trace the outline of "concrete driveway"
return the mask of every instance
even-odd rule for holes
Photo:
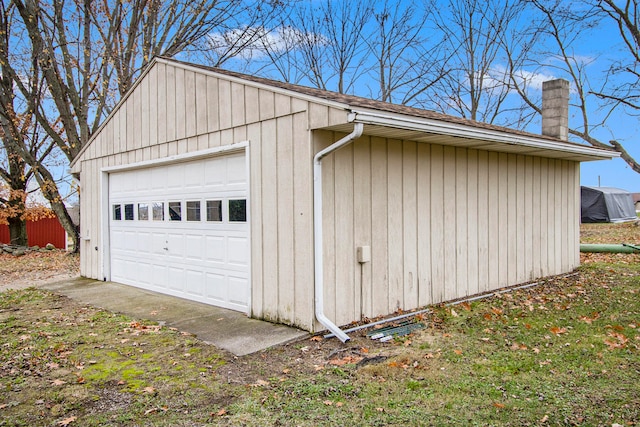
[[[249,318],[241,313],[217,307],[157,293],[113,282],[103,282],[81,277],[57,282],[43,284],[38,287],[60,294],[65,295],[79,302],[124,314],[140,319],[148,319],[195,335],[201,340],[239,356],[250,354],[264,349],[304,338],[309,333],[294,328]]]

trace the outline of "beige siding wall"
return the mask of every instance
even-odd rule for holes
[[[345,324],[357,319],[390,313],[400,309],[405,310],[529,281],[541,277],[570,271],[579,265],[579,163],[573,162],[416,143],[365,136],[327,158],[323,163],[325,252],[324,253],[326,314],[338,324]],[[361,265],[356,261],[356,247],[371,245],[372,261]],[[324,146],[340,137],[329,132],[317,132],[317,145]]]
[[[106,242],[102,242],[101,187],[101,169],[208,149],[248,140],[250,144],[250,183],[252,316],[296,325],[308,329],[313,328],[313,233],[312,156],[309,128],[309,102],[221,79],[192,70],[158,63],[113,114],[81,158],[81,232],[82,238],[81,275],[102,280],[104,274],[101,262]],[[327,124],[346,121],[346,112],[316,106],[313,117],[316,123]]]

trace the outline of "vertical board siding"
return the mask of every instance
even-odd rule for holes
[[[353,149],[345,148],[328,157],[324,179],[325,216],[324,220],[325,258],[325,287],[332,290],[325,293],[327,312],[337,324],[345,324],[361,318],[388,314],[398,309],[406,310],[529,281],[540,277],[569,271],[577,266],[579,261],[576,220],[580,208],[575,189],[579,169],[575,162],[535,158],[530,156],[490,152],[369,137],[362,137],[353,144]],[[356,248],[363,245],[371,245],[370,275],[362,274],[356,258]],[[355,278],[349,282],[342,280],[349,265],[356,267]],[[345,218],[354,220],[353,237],[343,235],[351,231],[343,226]]]
[[[402,193],[402,207],[407,206],[407,209],[402,209],[403,217],[403,229],[417,229],[417,219],[418,215],[417,208],[417,193],[418,189],[417,174],[417,143],[410,141],[404,141],[402,145],[403,150],[402,159],[402,170],[403,174]],[[402,262],[403,266],[403,276],[404,280],[401,299],[402,303],[401,308],[404,309],[408,306],[414,305],[418,298],[418,288],[417,283],[418,279],[417,260],[418,253],[417,246],[417,233],[404,234],[403,245],[403,253],[406,259]]]
[[[387,312],[392,313],[403,306],[403,272],[404,238],[406,237],[403,233],[403,211],[412,207],[403,205],[403,184],[402,175],[403,171],[402,156],[402,142],[394,140],[387,142],[387,151],[388,157],[387,164],[388,212],[387,210],[388,256],[388,303]]]
[[[388,308],[388,294],[387,290],[388,276],[388,235],[387,230],[388,224],[387,219],[389,206],[387,200],[387,148],[386,139],[371,137],[371,165],[376,165],[376,167],[369,166],[371,170],[371,228],[368,232],[370,236],[371,252],[371,284],[363,284],[363,288],[369,287],[372,299],[370,317],[374,317],[376,313],[385,312]],[[372,286],[373,283],[384,284],[384,286]],[[370,231],[376,229],[376,234]]]
[[[293,319],[295,311],[295,295],[293,285],[295,281],[294,262],[292,262],[295,258],[293,224],[294,219],[293,160],[292,116],[286,116],[277,119],[276,175],[277,183],[277,213],[274,219],[277,223],[278,234],[277,243],[277,256],[279,296],[278,304],[279,306],[278,317],[284,319]]]
[[[432,285],[431,264],[431,182],[430,167],[426,167],[422,162],[426,163],[428,158],[430,160],[431,145],[425,144],[418,144],[416,157],[417,179],[417,226],[416,230],[417,246],[417,256],[418,262],[417,266],[418,286],[418,305],[422,306],[432,303],[432,298],[431,289]]]
[[[354,197],[358,199],[354,204],[354,231],[355,239],[354,244],[356,248],[364,246],[370,246],[369,230],[371,229],[371,205],[372,201],[371,196],[371,171],[370,167],[371,157],[371,143],[370,138],[360,138],[354,144]],[[356,288],[356,300],[360,300],[361,304],[359,310],[358,317],[365,316],[369,316],[372,311],[372,296],[370,286],[362,286],[371,282],[371,262],[357,264],[353,278]]]
[[[262,282],[263,272],[263,257],[265,256],[263,248],[263,220],[261,212],[262,206],[262,190],[263,186],[262,165],[262,123],[258,123],[248,126],[247,138],[251,141],[249,159],[250,198],[249,202],[250,216],[251,258],[251,272],[252,278],[250,315],[259,318],[263,317],[263,310],[264,290]]]
[[[313,179],[311,166],[313,156],[312,143],[307,128],[306,111],[293,115],[293,180],[297,184],[293,186],[293,213],[294,221],[293,226],[294,254],[295,258],[294,271],[295,276],[290,286],[290,291],[294,296],[295,300],[294,304],[295,308],[293,324],[298,325],[310,325],[313,319],[314,303],[314,290],[311,286],[314,282],[313,233]]]

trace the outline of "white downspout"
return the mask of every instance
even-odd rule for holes
[[[314,253],[315,287],[314,285],[315,299],[315,316],[317,320],[343,342],[350,341],[349,336],[324,315],[323,274],[323,238],[322,221],[323,217],[322,194],[322,159],[329,154],[346,145],[361,136],[363,131],[363,123],[354,123],[354,129],[351,133],[319,152],[314,157],[313,163],[314,185],[313,189],[314,205]]]

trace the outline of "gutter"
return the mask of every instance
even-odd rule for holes
[[[322,222],[323,216],[322,193],[322,159],[328,155],[348,144],[362,135],[364,124],[355,122],[353,131],[349,134],[319,152],[314,156],[313,163],[313,181],[314,215],[313,219],[314,225],[314,263],[315,279],[314,283],[315,305],[315,317],[319,322],[344,343],[350,340],[347,334],[343,331],[324,314],[323,252],[323,237]]]
[[[532,135],[511,134],[507,132],[453,123],[432,119],[405,116],[398,114],[361,110],[352,110],[348,121],[361,123],[416,131],[491,142],[526,147],[538,150],[549,150],[589,157],[593,160],[607,160],[620,157],[620,153],[588,146],[539,138]]]

